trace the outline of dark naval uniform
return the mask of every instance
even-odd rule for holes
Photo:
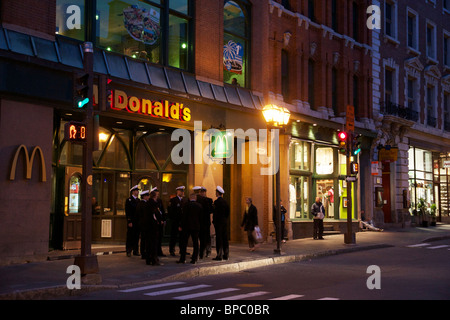
[[[197,195],[197,202],[202,205],[202,214],[200,220],[200,231],[199,235],[200,245],[199,258],[202,259],[206,252],[206,257],[210,256],[211,250],[211,238],[210,231],[211,219],[211,215],[213,212],[213,200],[210,198],[201,195]]]
[[[168,209],[168,215],[171,222],[170,238],[169,247],[169,251],[171,255],[175,255],[175,246],[177,241],[179,241],[179,229],[181,221],[182,212],[183,208],[187,201],[187,199],[181,196],[181,199],[177,196],[170,198]]]
[[[229,256],[229,248],[227,226],[228,220],[230,212],[230,209],[225,199],[224,200],[220,195],[214,202],[213,224],[214,224],[216,235],[216,248],[217,256],[213,260],[227,260]]]
[[[198,239],[201,223],[200,221],[203,211],[202,205],[197,202],[191,200],[184,206],[181,219],[181,227],[180,254],[180,258],[179,262],[184,264],[186,255],[186,250],[188,242],[189,237],[193,238],[192,239],[193,247],[193,253],[191,259],[191,263],[195,263],[198,259],[199,243],[199,237]]]
[[[131,255],[132,250],[134,255],[138,255],[139,253],[138,247],[139,239],[139,233],[140,235],[139,227],[138,216],[136,212],[136,208],[139,202],[140,202],[139,198],[135,198],[131,196],[125,201],[125,210],[127,221],[127,230],[126,245],[126,249],[127,255]],[[131,222],[131,227],[129,226]]]

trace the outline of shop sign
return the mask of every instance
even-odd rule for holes
[[[398,148],[396,147],[392,147],[389,149],[384,148],[380,150],[379,151],[379,161],[392,162],[393,162],[397,161],[398,155]]]
[[[117,90],[111,90],[111,94],[108,100],[111,109],[114,110],[124,111],[131,113],[144,115],[186,122],[191,121],[191,109],[180,103],[174,103],[167,100],[161,100],[157,101],[134,96],[129,96],[125,91],[115,89]],[[95,97],[93,101],[98,101]]]
[[[443,160],[443,168],[450,168],[450,160]]]
[[[226,131],[218,131],[210,136],[210,154],[213,159],[219,159],[230,158],[232,155],[233,135]]]
[[[25,168],[26,179],[29,180],[31,179],[32,175],[33,164],[36,154],[40,157],[40,179],[42,182],[46,182],[46,172],[44,155],[41,148],[38,146],[34,147],[31,156],[28,152],[26,146],[22,144],[18,147],[14,156],[11,168],[10,175],[9,179],[13,181],[15,178],[16,169],[19,156],[22,150],[23,151]]]

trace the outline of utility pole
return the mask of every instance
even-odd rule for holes
[[[351,176],[352,168],[352,163],[351,159],[353,152],[352,147],[353,143],[354,121],[354,107],[349,105],[348,104],[346,115],[346,130],[348,135],[347,137],[348,141],[347,145],[346,160],[347,174],[346,172],[347,190],[347,232],[344,237],[344,244],[355,244],[356,242],[355,234],[352,229],[352,208],[353,210],[352,201],[352,193],[353,181],[356,181],[356,177]]]
[[[88,76],[88,101],[86,106],[84,122],[86,127],[86,141],[83,145],[82,182],[81,184],[82,200],[82,207],[81,250],[80,256],[75,257],[74,265],[78,265],[83,276],[90,274],[98,274],[99,270],[97,256],[91,254],[92,230],[92,197],[93,171],[92,166],[93,162],[92,155],[93,151],[94,131],[93,90],[93,46],[92,42],[83,42],[84,62],[84,71]],[[96,277],[97,281],[100,277]]]

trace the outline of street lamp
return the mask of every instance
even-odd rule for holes
[[[278,129],[282,129],[289,123],[290,113],[288,109],[271,104],[265,106],[262,111],[264,117],[268,126],[270,127],[274,127]],[[281,214],[280,191],[280,167],[279,165],[276,174],[276,208],[277,212],[276,219],[276,228],[277,248],[273,251],[276,253],[281,254],[281,236],[282,232],[281,225]],[[278,152],[277,157],[278,164],[280,164],[280,155]]]

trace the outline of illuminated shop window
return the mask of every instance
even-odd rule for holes
[[[226,1],[224,7],[224,41],[223,54],[224,76],[224,82],[235,85],[244,87],[247,86],[247,74],[249,50],[248,41],[249,43],[249,14],[248,9],[245,5],[244,1]]]

